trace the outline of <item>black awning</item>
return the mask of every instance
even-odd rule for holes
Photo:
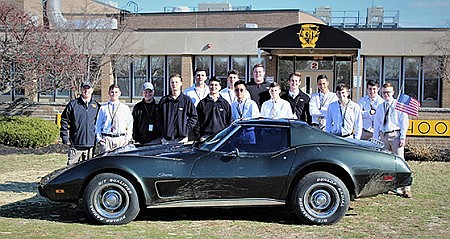
[[[269,34],[258,41],[258,48],[268,52],[274,49],[336,49],[356,50],[361,48],[361,42],[357,39],[342,30],[325,25],[313,23],[305,23],[301,24],[295,24],[277,30]]]

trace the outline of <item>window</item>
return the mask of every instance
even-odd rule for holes
[[[399,93],[400,74],[401,58],[399,57],[385,57],[384,60],[384,83],[390,83],[394,86],[395,96],[393,97],[397,97],[400,92]]]
[[[169,76],[176,73],[177,74],[181,74],[182,66],[182,61],[181,57],[175,56],[168,56],[167,59],[168,65],[167,63],[168,71],[168,76]]]
[[[196,56],[195,59],[195,69],[196,69],[200,68],[206,70],[207,75],[208,79],[210,77],[211,61],[211,57],[209,56]]]
[[[418,94],[419,90],[419,86],[420,64],[420,57],[405,57],[404,60],[404,93],[408,95],[417,99],[419,99]]]
[[[129,91],[129,85],[130,71],[129,73],[130,67],[130,58],[128,57],[120,57],[116,59],[115,58],[114,67],[114,75],[116,82],[120,88],[121,90],[121,96],[124,97],[128,97],[130,96]]]
[[[168,56],[167,59],[167,66],[168,70],[167,75],[167,80],[169,76],[173,74],[181,74],[182,68],[182,58],[178,56]],[[159,89],[164,92],[162,95],[165,95],[169,93],[169,87],[167,81],[163,81],[162,83],[161,81],[161,86],[155,86],[157,91],[159,91]],[[159,92],[156,93],[159,95]]]
[[[133,59],[133,64],[132,62],[133,68],[133,97],[136,98],[142,97],[142,87],[144,82],[146,82],[147,70],[147,57],[145,56],[140,56],[142,57],[137,57]]]
[[[253,69],[254,65],[259,64],[259,63],[263,65],[265,67],[263,68],[267,68],[265,66],[265,58],[261,57],[261,62],[258,61],[258,57],[254,57],[253,56],[249,57],[249,64],[248,68],[250,69],[248,69],[249,75],[247,81],[250,81],[251,78],[253,78]]]
[[[213,76],[216,76],[216,78],[221,79],[225,78],[227,77],[228,67],[229,58],[225,56],[214,56],[213,60],[214,62]]]
[[[230,152],[236,149],[240,152],[247,153],[267,153],[276,152],[288,148],[288,128],[275,127],[261,126],[241,126],[225,143],[218,148],[218,151],[225,152]]]
[[[364,70],[366,83],[369,80],[374,80],[374,81],[379,83],[380,87],[381,85],[382,79],[381,74],[382,58],[380,57],[365,57],[364,60]]]
[[[155,90],[155,96],[162,96],[165,94],[164,91],[164,83],[165,63],[165,58],[162,56],[151,56],[150,59],[150,80],[154,86]]]
[[[441,62],[439,58],[435,57],[425,57],[423,60],[423,85],[422,90],[423,88],[422,96],[423,106],[434,106],[438,107],[439,100],[440,94],[439,96],[440,88],[439,90],[440,82],[439,72],[436,72],[436,66],[440,66]],[[428,105],[433,102],[434,102],[434,105]]]
[[[336,68],[335,75],[336,73],[336,78],[335,80],[336,84],[343,83],[347,85],[348,87],[352,87],[353,86],[351,81],[352,79],[352,73],[351,75],[352,67],[352,62],[351,57],[337,57],[336,60]]]
[[[279,57],[278,62],[278,74],[277,78],[282,90],[284,92],[288,91],[289,87],[288,78],[291,73],[295,71],[294,62],[294,57],[289,57],[285,56],[283,57]]]
[[[239,73],[239,79],[244,80],[247,78],[247,70],[246,72],[247,64],[247,58],[245,57],[232,56],[231,59],[231,65],[230,69],[233,69],[238,71]]]

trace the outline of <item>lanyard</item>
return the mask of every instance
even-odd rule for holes
[[[198,93],[196,88],[194,85],[194,91],[200,101],[201,100],[204,98],[206,90],[206,85],[205,87],[202,91],[202,96],[204,97],[201,98],[199,93]]]
[[[244,109],[247,99],[248,98],[246,98],[242,105],[242,111],[239,106],[240,104],[238,103],[236,107],[237,107],[238,115],[239,113],[239,118],[242,119],[243,117],[243,113]]]
[[[327,101],[326,97],[325,99],[325,94],[319,93],[320,103],[320,104],[319,110],[321,110],[321,109],[325,104]]]
[[[150,103],[145,103],[144,101],[144,108],[150,121],[152,120],[152,116],[153,112],[154,104]],[[149,109],[147,107],[147,105],[150,105],[150,112]]]
[[[236,102],[236,96],[234,96],[234,99],[232,99],[231,94],[230,92],[232,91],[228,89],[227,93],[228,93],[230,99],[230,103],[234,102],[235,100]]]
[[[341,116],[342,124],[342,128],[344,128],[344,125],[346,113],[348,106],[349,102],[348,102],[345,107],[344,114],[342,114],[342,107],[339,107]]]
[[[113,108],[113,110],[114,112],[112,112],[110,107],[108,105],[108,110],[110,115],[112,119],[113,122],[115,118],[119,108],[120,104],[117,104],[117,106],[115,110],[115,112]],[[114,108],[114,104],[110,103],[110,105]]]

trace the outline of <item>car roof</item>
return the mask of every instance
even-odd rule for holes
[[[280,126],[288,126],[291,124],[306,124],[305,122],[297,121],[299,120],[287,119],[274,119],[259,117],[261,118],[256,118],[240,120],[234,122],[240,125],[253,125],[257,124],[261,125]]]

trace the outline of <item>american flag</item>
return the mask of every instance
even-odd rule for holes
[[[420,107],[420,102],[416,99],[409,96],[405,94],[400,94],[397,100],[397,102],[395,106],[395,109],[413,116],[418,116],[418,112]]]

